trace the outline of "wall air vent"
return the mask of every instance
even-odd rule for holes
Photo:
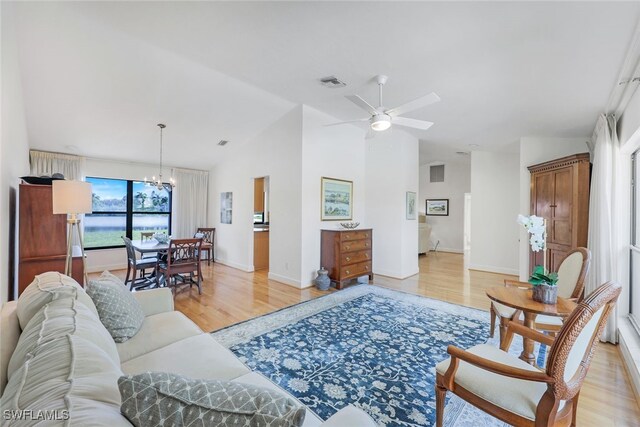
[[[219,146],[224,146],[230,141],[226,140],[220,140],[218,143]]]
[[[440,182],[444,182],[444,179],[445,165],[441,164],[442,165],[434,165],[430,166],[430,182],[433,183]]]
[[[333,88],[338,88],[345,87],[347,83],[345,83],[334,76],[329,76],[320,79],[321,84],[326,87]]]

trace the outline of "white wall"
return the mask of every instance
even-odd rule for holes
[[[640,129],[640,90],[636,89],[619,120],[618,125],[618,138],[622,145],[623,145],[632,139],[632,135]]]
[[[519,153],[501,153],[474,151],[471,155],[471,247],[469,268],[474,269],[509,274],[518,274],[518,250],[519,226],[516,221],[519,208]]]
[[[14,289],[17,278],[17,190],[19,182],[19,176],[29,175],[28,144],[28,138],[18,58],[18,50],[16,41],[13,14],[15,5],[4,3],[0,6],[1,20],[1,91],[1,135],[0,160],[0,304],[8,300],[10,286]]]
[[[253,178],[258,177],[269,176],[270,200],[270,236],[269,278],[295,286],[301,286],[301,226],[302,134],[302,107],[298,105],[242,147],[234,147],[231,142],[227,147],[234,152],[229,154],[226,161],[212,168],[210,176],[211,224],[216,227],[216,257],[217,261],[245,271],[253,271]],[[220,224],[220,192],[233,192],[233,213],[232,224]]]
[[[339,228],[339,221],[321,221],[321,176],[353,181],[353,221],[361,222],[360,229],[367,226],[365,210],[365,159],[364,152],[365,146],[364,133],[362,129],[350,125],[325,127],[325,124],[338,122],[339,120],[305,105],[303,111],[302,185],[302,287],[311,285],[320,266],[321,235],[320,230]]]
[[[431,247],[439,241],[438,251],[455,252],[462,253],[464,249],[464,194],[470,192],[471,185],[470,176],[470,158],[462,155],[460,160],[444,162],[445,168],[445,182],[430,183],[430,164],[420,165],[419,178],[418,211],[425,212],[425,199],[449,199],[449,216],[427,216],[427,223],[432,225]]]
[[[530,194],[531,176],[527,167],[533,165],[575,154],[589,151],[586,141],[590,138],[545,138],[523,137],[520,141],[520,155],[519,166],[520,192],[519,213],[526,215],[530,214]],[[519,272],[520,280],[526,281],[529,276],[529,250],[528,237],[525,229],[520,226],[519,233],[520,237],[519,252]]]
[[[366,214],[367,224],[373,228],[373,263],[374,273],[397,278],[405,278],[418,273],[418,229],[417,220],[406,220],[405,201],[407,191],[418,192],[419,171],[418,140],[412,136],[400,130],[395,131],[376,134],[375,138],[366,141]]]

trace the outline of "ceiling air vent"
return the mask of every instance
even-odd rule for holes
[[[226,140],[220,140],[218,143],[219,146],[224,146],[230,141]]]
[[[445,165],[441,164],[443,165],[434,165],[430,166],[430,182],[433,183],[440,182],[444,182],[444,175]]]
[[[321,84],[326,87],[331,88],[338,88],[345,87],[347,83],[345,83],[334,76],[329,76],[320,79]]]

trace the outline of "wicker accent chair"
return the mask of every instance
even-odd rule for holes
[[[516,357],[484,343],[465,350],[452,346],[447,347],[450,358],[439,363],[436,367],[436,423],[438,427],[443,425],[444,408],[446,392],[450,391],[482,410],[503,421],[515,426],[540,427],[576,425],[576,414],[580,390],[605,325],[621,291],[621,286],[608,282],[597,289],[581,302],[564,323],[555,339],[536,330],[527,328],[515,322],[510,322],[507,327],[514,332],[550,346],[550,351],[546,371],[541,371]]]
[[[586,248],[576,248],[567,254],[563,260],[558,270],[558,297],[569,298],[579,301],[584,297],[584,282],[589,269],[591,256],[590,251]],[[490,337],[494,336],[496,317],[500,322],[500,348],[508,348],[511,342],[512,336],[506,333],[508,322],[515,320],[522,321],[522,312],[496,302],[491,302],[490,312],[491,324]],[[536,319],[535,329],[555,333],[562,327],[563,319],[559,317],[540,315]],[[524,282],[505,280],[505,286],[510,287],[530,288],[531,284]]]
[[[194,238],[192,239],[172,239],[169,243],[169,247],[166,261],[159,262],[157,267],[156,284],[160,287],[160,276],[162,276],[167,286],[172,287],[174,293],[179,281],[185,283],[189,283],[190,287],[195,283],[198,288],[198,293],[202,294],[201,281],[201,269],[199,256],[202,243],[202,238]]]

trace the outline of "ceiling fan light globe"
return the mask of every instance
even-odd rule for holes
[[[371,129],[375,131],[384,131],[390,128],[391,124],[391,120],[389,116],[385,114],[380,114],[372,117],[370,122],[371,124]]]

